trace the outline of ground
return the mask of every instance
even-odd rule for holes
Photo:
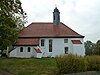
[[[89,72],[79,73],[67,74],[63,74],[66,75],[100,75],[100,72],[92,71]],[[0,70],[0,75],[13,75],[11,73],[4,71]],[[43,73],[43,75],[44,75],[44,74]],[[60,74],[59,73],[59,75],[60,75]]]
[[[13,75],[53,75],[57,69],[55,59],[53,58],[45,58],[39,59],[33,58],[25,59],[11,58],[3,58],[1,59],[0,60],[0,67],[1,71],[0,69],[1,72],[0,73],[4,73],[2,74],[5,75],[3,74],[7,75],[8,72],[8,75],[9,75],[9,73]]]
[[[0,71],[0,75],[13,75],[8,72],[1,70]]]
[[[39,59],[33,58],[25,59],[11,58],[4,58],[0,59],[0,75],[59,75],[61,74],[57,74],[57,67],[56,62],[54,58],[45,58]],[[66,75],[100,75],[100,72],[92,71],[90,72],[81,73],[75,74],[63,74]]]

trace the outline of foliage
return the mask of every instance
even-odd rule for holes
[[[21,6],[21,4],[20,0],[0,0],[0,45],[3,49],[4,48],[9,45],[10,45],[15,42],[16,39],[19,31],[20,30],[22,29],[25,22],[26,13],[24,12]]]
[[[56,62],[54,58],[43,58],[39,59],[33,58],[26,59],[20,58],[22,59],[18,58],[20,59],[14,58],[7,58],[3,59],[0,59],[0,69],[5,71],[9,72],[14,75],[56,75],[53,73],[55,73],[57,68],[56,67]]]
[[[86,71],[87,69],[87,63],[84,57],[79,56],[70,54],[62,56],[60,56],[56,57],[57,66],[59,70],[59,73],[65,73],[63,74],[69,73],[73,73]]]
[[[86,41],[85,44],[86,55],[100,55],[100,40],[99,40],[95,43],[90,42],[92,41]]]
[[[69,54],[71,55],[60,56],[56,57],[56,61],[55,58],[40,58],[42,59],[31,58],[27,59],[23,58],[25,59],[21,58],[0,58],[0,70],[3,70],[9,72],[14,75],[56,75],[58,71],[58,68],[60,72],[59,73],[63,73],[61,72],[66,73],[67,71],[67,73],[71,72],[70,73],[75,72],[90,71],[100,71],[100,56],[89,56],[83,57],[75,55],[73,55]],[[57,74],[59,75],[61,74]],[[72,72],[71,71],[72,69]]]
[[[100,41],[99,39],[96,43],[95,49],[93,50],[93,54],[96,55],[100,55]]]
[[[59,73],[63,73],[64,74],[69,73],[73,73],[87,71],[100,71],[100,56],[94,55],[96,56],[92,55],[94,56],[89,56],[83,57],[75,55],[69,54],[68,55],[60,56],[56,57],[57,66],[59,70]]]
[[[95,49],[95,44],[90,41],[86,41],[85,43],[85,47],[86,53],[84,54],[88,55],[92,55],[93,53],[94,47]]]
[[[88,70],[91,71],[100,71],[100,56],[87,56],[86,59],[87,57],[88,66]]]

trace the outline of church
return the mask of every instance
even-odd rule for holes
[[[56,8],[58,7],[56,7],[53,12],[53,22],[34,22],[29,25],[22,30],[19,34],[18,39],[17,39],[15,44],[13,44],[13,48],[9,51],[9,57],[27,58],[36,57],[36,58],[49,57],[55,57],[60,55],[69,54],[76,54],[82,56],[86,55],[85,54],[84,41],[84,36],[81,35],[66,25],[64,23],[60,22],[60,13],[58,9]]]

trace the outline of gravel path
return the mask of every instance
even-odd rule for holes
[[[86,72],[79,73],[67,74],[63,74],[66,75],[100,75],[100,71],[88,71]]]
[[[62,74],[65,75],[100,75],[100,70],[99,72],[95,71],[89,71],[87,72],[79,73],[67,74]],[[1,70],[0,71],[0,75],[13,75],[5,71]]]

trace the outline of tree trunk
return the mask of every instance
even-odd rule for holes
[[[9,47],[7,46],[6,54],[8,58],[9,54],[9,52],[8,54],[9,50]]]

